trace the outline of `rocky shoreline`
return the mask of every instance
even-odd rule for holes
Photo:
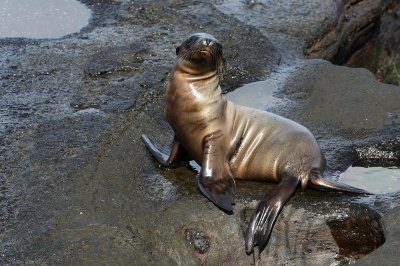
[[[228,66],[222,81],[223,91],[232,91],[244,83],[280,77],[275,96],[283,100],[267,109],[304,124],[314,133],[328,159],[327,177],[335,178],[357,159],[379,158],[399,162],[400,133],[400,87],[379,82],[369,70],[334,65],[322,59],[305,59],[305,52],[335,26],[342,16],[335,1],[215,1],[152,1],[86,0],[82,1],[93,11],[90,24],[80,32],[56,40],[0,39],[0,261],[2,265],[106,264],[219,265],[250,265],[254,257],[245,255],[243,236],[247,214],[254,204],[274,184],[239,182],[234,215],[225,215],[202,196],[197,189],[193,171],[186,169],[167,170],[159,168],[141,142],[140,135],[145,133],[167,147],[172,137],[172,131],[163,116],[163,85],[175,58],[175,47],[192,32],[211,32],[222,42]],[[273,264],[319,265],[348,263],[355,260],[361,265],[396,265],[399,245],[400,193],[355,197],[332,193],[325,194],[309,190],[304,193],[297,193],[284,210],[276,225],[267,248],[257,260],[258,265]],[[339,241],[333,232],[353,232],[352,222],[345,231],[341,226],[352,219],[369,226],[378,240],[383,235],[385,242],[376,251],[352,250],[345,247],[351,239]],[[342,5],[375,2],[397,9],[394,1],[343,1]],[[319,55],[311,57],[331,59]],[[359,241],[358,246],[369,244]]]

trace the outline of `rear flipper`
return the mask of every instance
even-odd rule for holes
[[[262,201],[260,201],[254,213],[253,213],[246,231],[245,238],[245,248],[247,253],[249,254],[253,252],[253,248],[258,245],[259,253],[263,251],[267,244],[275,221],[276,221],[277,217],[285,204],[294,193],[295,192],[300,181],[297,177],[288,176],[281,180],[279,184],[269,193],[265,197]]]
[[[332,181],[330,181],[319,176],[312,176],[309,181],[309,183],[308,183],[310,187],[318,190],[329,191],[335,191],[352,193],[361,194],[372,194],[372,193],[365,191],[365,190],[353,187],[346,184]]]

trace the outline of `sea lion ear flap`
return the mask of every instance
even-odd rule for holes
[[[176,55],[178,55],[180,51],[181,47],[179,45],[176,49]]]
[[[219,58],[220,62],[218,65],[218,69],[217,69],[220,74],[221,74],[227,65],[227,63],[224,57],[222,55],[220,59]]]
[[[227,62],[225,58],[223,56],[222,58],[222,63],[221,67],[224,68],[227,66]]]

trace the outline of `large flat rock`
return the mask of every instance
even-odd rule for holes
[[[167,149],[173,133],[163,116],[163,95],[164,83],[175,57],[175,47],[193,32],[204,31],[214,34],[223,44],[228,66],[221,83],[225,91],[233,90],[242,84],[263,79],[278,80],[276,96],[282,100],[268,109],[302,123],[313,131],[326,154],[329,162],[327,177],[334,178],[357,158],[357,149],[374,146],[376,153],[398,147],[400,87],[378,83],[369,71],[336,66],[322,60],[304,60],[302,53],[306,44],[333,25],[338,14],[334,1],[282,1],[279,5],[272,1],[260,1],[255,6],[249,1],[236,1],[230,6],[220,1],[199,2],[195,1],[83,1],[94,13],[89,25],[78,33],[54,40],[0,39],[0,263],[6,265],[94,265],[98,264],[173,265],[223,264],[250,265],[254,258],[245,254],[243,234],[248,216],[255,204],[274,184],[239,182],[234,215],[224,214],[200,194],[196,186],[195,173],[185,168],[169,170],[159,168],[139,138],[144,132]],[[261,264],[328,264],[351,261],[352,250],[346,252],[336,234],[342,224],[349,224],[350,233],[356,230],[351,221],[369,221],[376,232],[385,232],[386,241],[380,248],[360,260],[363,264],[379,261],[387,265],[396,262],[399,234],[396,226],[399,218],[399,194],[353,197],[339,194],[308,191],[294,195],[277,221],[267,249],[255,260]]]

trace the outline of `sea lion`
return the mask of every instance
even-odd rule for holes
[[[220,42],[210,34],[198,33],[191,36],[176,49],[177,61],[171,73],[165,95],[165,115],[175,134],[170,155],[166,154],[145,135],[141,135],[145,144],[161,165],[167,167],[176,167],[192,159],[202,166],[196,182],[201,192],[216,205],[226,211],[232,212],[233,195],[235,191],[235,183],[234,178],[272,181],[279,182],[277,186],[260,201],[250,220],[245,236],[245,249],[249,255],[257,244],[260,254],[265,247],[274,223],[282,208],[300,184],[303,191],[307,186],[322,190],[331,190],[355,193],[369,193],[363,190],[323,179],[322,174],[327,163],[316,140],[309,130],[295,122],[269,112],[240,106],[226,100],[222,94],[219,82],[219,75],[225,63]]]

